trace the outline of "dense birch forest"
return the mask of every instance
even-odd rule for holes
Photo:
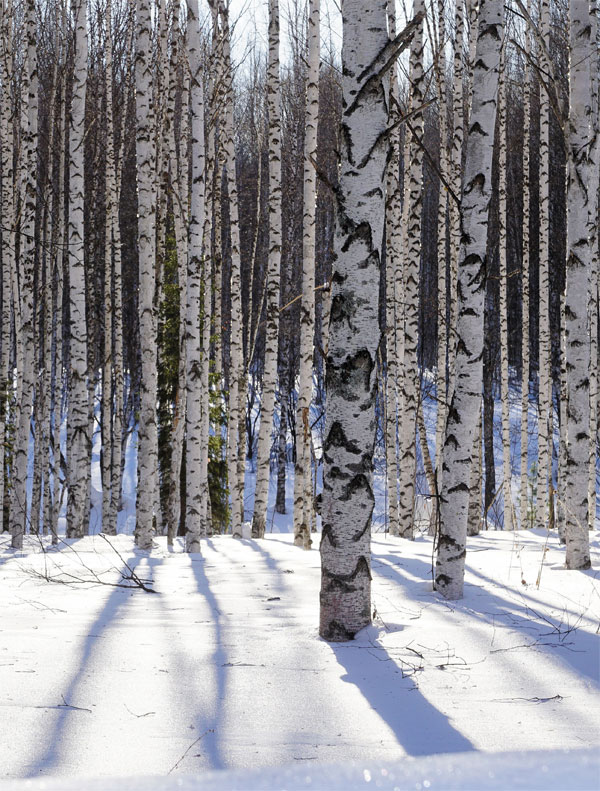
[[[151,553],[155,535],[184,536],[186,551],[199,554],[204,538],[219,533],[262,539],[269,528],[268,510],[289,511],[298,550],[310,550],[319,532],[322,569],[320,635],[344,641],[370,623],[370,541],[372,529],[410,540],[423,530],[435,538],[434,588],[446,599],[461,598],[468,538],[482,530],[547,529],[564,544],[567,569],[590,568],[589,534],[595,525],[600,488],[599,314],[600,28],[596,0],[416,0],[409,9],[390,0],[342,0],[341,13],[317,0],[264,0],[267,27],[242,34],[226,0],[2,0],[0,10],[1,301],[0,374],[0,515],[15,550],[27,535],[48,535],[53,543],[88,535],[92,506],[100,509],[103,535],[123,532],[123,483],[128,457],[136,461],[135,543]],[[100,447],[100,487],[92,486],[93,448]],[[376,496],[384,499],[383,522],[371,523]]]

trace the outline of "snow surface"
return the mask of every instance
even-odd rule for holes
[[[349,643],[329,644],[317,638],[320,555],[293,547],[290,534],[272,532],[263,542],[219,536],[203,541],[203,555],[185,555],[180,544],[170,553],[163,538],[157,539],[151,556],[134,548],[131,536],[62,542],[60,552],[27,536],[23,553],[9,549],[9,536],[0,536],[0,724],[0,775],[1,779],[154,775],[182,777],[180,786],[161,780],[144,782],[143,788],[308,788],[331,788],[365,787],[364,770],[371,772],[370,788],[599,788],[598,763],[590,752],[600,738],[599,673],[600,590],[597,571],[565,572],[563,551],[554,537],[537,532],[490,531],[470,540],[464,600],[448,603],[433,593],[430,579],[432,543],[426,536],[411,543],[377,534],[373,538],[373,582],[374,624]],[[122,582],[131,570],[150,583],[156,594],[96,582]],[[224,769],[251,773],[187,780],[188,775]],[[592,563],[598,568],[600,536],[592,534]],[[550,753],[563,748],[588,751],[566,759]],[[86,783],[85,788],[113,788],[111,784]],[[70,788],[58,780],[46,788]],[[41,786],[10,784],[3,789]],[[422,757],[421,762],[407,763],[406,757]],[[539,754],[503,755],[528,750]],[[445,776],[453,765],[452,784]]]

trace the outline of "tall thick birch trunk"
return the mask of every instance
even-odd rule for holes
[[[21,345],[21,368],[17,367],[17,397],[13,484],[10,511],[12,547],[21,549],[27,526],[27,466],[31,419],[32,398],[35,382],[34,328],[35,322],[33,293],[36,257],[35,238],[37,151],[38,83],[37,72],[35,6],[34,0],[28,0],[25,19],[26,55],[21,81],[21,104],[22,108],[21,147],[19,166],[21,200],[20,237],[18,269],[19,273],[19,288],[14,300],[15,309],[18,301],[20,311],[15,310],[15,325]]]
[[[523,97],[524,115],[523,150],[523,175],[522,268],[521,274],[522,296],[522,316],[521,357],[522,370],[521,389],[521,441],[520,446],[521,454],[520,477],[520,528],[527,526],[528,504],[528,438],[529,386],[530,377],[529,352],[530,335],[529,328],[529,278],[530,256],[530,176],[531,102],[531,68],[528,61],[531,51],[531,34],[526,30],[526,59],[524,77],[524,93]]]
[[[399,51],[422,20],[414,22],[393,42],[388,41],[385,0],[346,0],[344,6],[342,60],[343,109],[340,183],[336,240],[336,259],[333,266],[329,347],[326,372],[327,412],[324,446],[324,485],[322,515],[320,621],[320,635],[330,641],[348,640],[371,621],[370,581],[370,531],[374,501],[372,476],[376,421],[375,413],[377,354],[381,339],[378,314],[378,295],[385,212],[385,175],[388,145],[385,135],[388,117],[383,72],[394,52]]]
[[[469,497],[471,493],[470,475],[475,435],[481,406],[484,308],[487,230],[491,185],[492,161],[501,41],[503,33],[503,5],[501,0],[481,0],[476,54],[474,70],[473,103],[468,133],[462,205],[462,241],[459,264],[458,339],[456,365],[456,381],[448,416],[443,453],[443,483],[440,507],[440,528],[435,575],[435,588],[447,599],[461,598],[463,589]]]
[[[202,354],[200,332],[203,237],[205,214],[205,154],[204,131],[204,105],[201,66],[201,36],[198,4],[197,0],[192,0],[188,5],[188,45],[190,70],[191,140],[190,152],[192,171],[190,213],[188,227],[187,311],[186,320],[186,382],[187,386],[186,439],[186,551],[191,552],[200,552],[200,536],[206,535],[206,486],[201,476],[202,469],[203,445],[209,438],[202,433],[202,412],[207,408],[208,394],[204,392],[204,384],[202,374]]]
[[[506,52],[504,50],[501,61],[498,97],[499,171],[499,290],[501,374],[500,385],[502,418],[503,474],[504,530],[513,530],[515,526],[511,489],[512,479],[510,421],[509,361],[508,356],[508,279],[507,262],[508,248],[507,225],[508,221],[507,206],[507,77]]]
[[[597,69],[596,41],[591,39],[590,10],[589,0],[570,0],[570,41],[568,155],[567,212],[567,258],[565,312],[565,342],[567,380],[566,507],[566,566],[570,569],[585,569],[590,567],[589,535],[590,518],[588,502],[590,403],[590,319],[589,315],[593,251],[592,247],[597,219],[598,183],[597,173],[593,173],[593,149],[596,145],[592,101],[592,69]]]
[[[304,205],[303,228],[302,291],[300,330],[300,364],[298,398],[296,421],[296,456],[294,486],[294,543],[306,549],[311,547],[311,529],[313,517],[310,410],[313,386],[313,361],[315,306],[315,263],[316,197],[317,193],[316,172],[319,96],[320,30],[320,0],[310,0],[308,27],[308,57],[304,157]],[[285,411],[282,403],[282,416]]]
[[[590,186],[590,195],[596,195],[588,209],[588,225],[590,229],[590,244],[592,252],[592,263],[590,275],[590,336],[591,340],[590,357],[590,448],[588,488],[588,505],[591,528],[595,526],[597,492],[596,483],[597,433],[600,427],[598,419],[600,376],[598,364],[598,323],[600,262],[599,257],[600,220],[598,200],[598,193],[600,174],[600,81],[599,66],[600,34],[599,5],[598,0],[592,0],[590,4],[592,61],[591,63],[592,99],[591,107],[592,111],[591,122],[594,140],[590,154],[592,174]]]
[[[399,513],[400,535],[409,539],[413,539],[416,465],[416,433],[417,401],[419,396],[420,380],[417,355],[418,345],[419,306],[418,289],[421,252],[421,227],[423,196],[423,155],[422,142],[424,127],[423,113],[418,111],[411,121],[410,150],[410,161],[408,177],[408,199],[407,244],[404,272],[404,370],[403,374],[404,396],[401,427],[400,458],[400,500]],[[409,77],[413,112],[417,111],[425,101],[424,44],[423,23],[417,29],[411,43]],[[415,0],[415,13],[422,14],[425,8],[424,0]]]
[[[152,103],[151,12],[149,0],[137,0],[135,81],[136,85],[136,116],[137,120],[136,141],[138,204],[139,304],[139,330],[141,346],[141,402],[138,432],[138,482],[136,512],[136,545],[142,549],[151,549],[158,487],[158,453],[156,403],[157,399],[157,371],[155,297],[155,272],[156,254],[155,223],[156,202],[154,173],[155,163],[154,140],[154,109]]]
[[[551,431],[551,367],[549,309],[549,238],[550,194],[549,190],[550,172],[549,148],[550,144],[550,104],[547,92],[542,85],[540,92],[540,141],[539,158],[540,164],[539,181],[540,185],[539,264],[539,317],[538,332],[539,336],[538,357],[538,457],[536,511],[536,526],[545,529],[547,525],[548,509],[551,485],[551,467],[552,459],[549,449],[552,438]],[[550,21],[549,0],[541,0],[541,35],[544,46],[550,42]]]
[[[281,248],[281,143],[279,53],[279,0],[269,0],[269,48],[267,82],[267,106],[269,121],[269,248],[267,278],[267,315],[261,413],[257,453],[257,470],[252,532],[254,538],[264,538],[266,523],[270,473],[271,443],[277,374]]]

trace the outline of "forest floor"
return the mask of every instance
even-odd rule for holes
[[[164,538],[157,538],[151,556],[134,548],[132,536],[61,541],[58,551],[36,537],[27,537],[24,552],[11,551],[8,536],[0,536],[0,779],[81,776],[187,775],[208,770],[293,766],[305,768],[322,762],[383,761],[439,754],[592,748],[600,743],[600,535],[592,535],[592,571],[567,572],[557,538],[534,531],[514,532],[491,531],[469,540],[464,599],[447,603],[431,590],[432,539],[421,535],[414,543],[374,534],[372,559],[374,622],[350,643],[328,644],[317,637],[320,554],[294,548],[289,534],[273,533],[261,541],[218,536],[203,541],[202,555],[186,555],[180,542],[169,552]],[[135,586],[140,579],[154,594]]]

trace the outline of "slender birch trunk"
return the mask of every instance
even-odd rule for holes
[[[279,0],[269,0],[269,46],[267,88],[267,97],[269,145],[269,248],[267,276],[267,319],[265,339],[265,352],[261,406],[261,417],[257,453],[257,470],[252,532],[253,538],[263,538],[265,533],[270,474],[271,442],[277,375],[280,286],[281,244],[281,111],[279,64]]]
[[[506,51],[504,47],[501,60],[498,95],[499,175],[499,301],[500,319],[500,347],[501,367],[500,394],[502,414],[501,420],[503,453],[503,487],[504,509],[504,530],[513,530],[516,526],[514,517],[511,488],[512,479],[510,422],[510,399],[508,345],[508,281],[507,260],[508,250],[507,225],[508,221],[507,204],[507,80]]]
[[[136,116],[137,120],[136,141],[138,204],[139,300],[139,321],[142,363],[140,420],[138,430],[138,482],[136,512],[136,544],[140,549],[151,550],[158,488],[158,454],[156,404],[157,398],[157,374],[155,296],[155,268],[156,258],[155,219],[156,203],[154,175],[155,154],[154,149],[154,109],[152,105],[151,12],[149,0],[137,0],[135,81],[136,85]]]
[[[377,388],[377,352],[381,339],[378,312],[378,297],[372,283],[379,283],[385,212],[385,177],[388,143],[384,134],[388,120],[383,72],[393,56],[403,48],[422,22],[419,16],[391,43],[387,37],[386,0],[347,0],[344,7],[342,61],[343,106],[340,185],[336,242],[336,258],[333,267],[329,350],[327,360],[327,412],[324,451],[323,533],[320,547],[322,566],[320,605],[320,635],[330,641],[348,640],[371,621],[370,581],[370,536],[373,505],[372,471],[376,424],[375,403]]]
[[[2,174],[2,191],[3,225],[1,237],[1,269],[2,279],[0,383],[0,533],[4,526],[5,476],[5,438],[9,416],[10,393],[12,392],[12,378],[9,371],[11,332],[11,282],[12,272],[15,266],[14,253],[14,229],[12,225],[14,216],[13,115],[12,100],[10,88],[12,81],[12,5],[10,1],[2,4],[0,10],[0,38],[2,49],[0,58],[1,80],[3,86],[0,109],[0,147]]]
[[[230,49],[230,36],[228,5],[221,3],[219,9],[222,25],[225,107],[224,149],[230,216],[231,256],[231,273],[230,374],[228,449],[228,477],[231,502],[231,524],[233,537],[241,537],[241,530],[244,483],[244,476],[240,476],[238,466],[240,423],[242,416],[241,402],[246,390],[244,377],[241,302],[241,270],[238,195],[235,162],[232,71]]]
[[[21,179],[20,259],[19,264],[19,290],[15,300],[15,305],[19,302],[18,329],[22,346],[22,367],[17,369],[17,398],[13,485],[10,511],[12,542],[12,548],[21,549],[27,526],[27,473],[28,451],[31,423],[32,394],[35,384],[34,326],[35,322],[33,294],[36,257],[35,235],[38,110],[38,91],[35,5],[34,0],[28,0],[26,8],[25,30],[27,55],[22,74],[21,92],[22,114],[20,171]]]
[[[530,334],[529,329],[529,298],[530,236],[530,150],[531,128],[531,68],[528,60],[531,54],[531,34],[526,30],[526,56],[525,60],[523,105],[524,109],[523,161],[523,172],[522,269],[521,273],[522,289],[522,324],[521,353],[522,372],[521,389],[521,455],[520,478],[520,527],[524,528],[527,524],[528,502],[528,437],[529,387],[530,376],[529,357]]]
[[[536,510],[536,526],[546,529],[551,485],[551,454],[549,448],[551,441],[551,405],[549,299],[549,225],[550,207],[549,180],[550,102],[546,91],[542,85],[540,92],[540,148],[539,152],[540,168],[539,178],[540,188],[539,297],[538,397],[538,464]],[[549,42],[550,32],[550,21],[549,0],[541,0],[541,35],[544,46]]]
[[[205,152],[204,129],[204,102],[202,80],[201,37],[198,0],[188,0],[188,47],[190,71],[191,141],[190,152],[192,168],[190,209],[188,231],[187,311],[186,320],[186,382],[187,386],[186,439],[186,552],[200,552],[200,536],[206,535],[206,485],[201,476],[205,437],[202,431],[202,413],[208,400],[204,392],[202,372],[202,353],[200,332],[203,237],[205,214]]]
[[[592,71],[597,69],[596,41],[591,39],[590,10],[589,0],[572,0],[569,7],[570,17],[569,120],[568,129],[567,238],[568,246],[565,307],[565,332],[567,387],[566,498],[566,566],[570,569],[590,569],[589,533],[590,519],[588,503],[590,429],[590,324],[589,315],[592,262],[594,255],[592,248],[598,209],[598,176],[593,171],[594,160],[591,152],[595,144],[592,99]]]
[[[416,420],[420,383],[417,355],[418,341],[419,307],[418,288],[421,253],[421,231],[423,188],[423,155],[422,142],[424,127],[424,115],[417,110],[425,101],[424,45],[423,24],[415,33],[411,43],[409,73],[412,107],[418,113],[411,120],[410,159],[408,185],[407,249],[405,259],[404,282],[405,286],[404,301],[405,320],[404,327],[404,398],[401,429],[400,474],[400,501],[399,512],[400,536],[409,539],[413,539],[416,465]],[[423,14],[425,9],[424,0],[415,0],[415,14]]]
[[[386,421],[385,432],[387,491],[388,499],[388,528],[390,535],[399,536],[398,467],[397,433],[398,417],[398,348],[397,339],[399,315],[399,306],[397,300],[397,281],[401,271],[402,205],[402,196],[400,186],[400,161],[402,153],[401,142],[399,92],[398,86],[397,65],[393,64],[390,74],[390,110],[389,114],[390,136],[390,154],[386,182],[386,332],[387,368],[385,380],[386,410]],[[395,0],[388,0],[387,9],[389,38],[394,40],[397,30]]]
[[[300,327],[300,363],[296,425],[296,456],[294,486],[294,543],[308,550],[312,546],[311,533],[313,517],[310,410],[313,386],[313,363],[315,304],[315,256],[317,183],[316,178],[317,142],[319,99],[320,33],[320,0],[310,0],[308,26],[308,55],[304,155],[304,205],[303,228],[302,292]]]
[[[503,5],[501,0],[481,0],[476,54],[474,70],[473,103],[468,134],[462,206],[462,241],[459,265],[458,339],[456,365],[456,381],[449,412],[443,454],[443,485],[440,506],[440,528],[436,564],[435,587],[447,599],[461,598],[463,587],[471,469],[474,438],[481,405],[484,307],[487,229],[491,188],[491,178],[500,49],[503,32]]]

